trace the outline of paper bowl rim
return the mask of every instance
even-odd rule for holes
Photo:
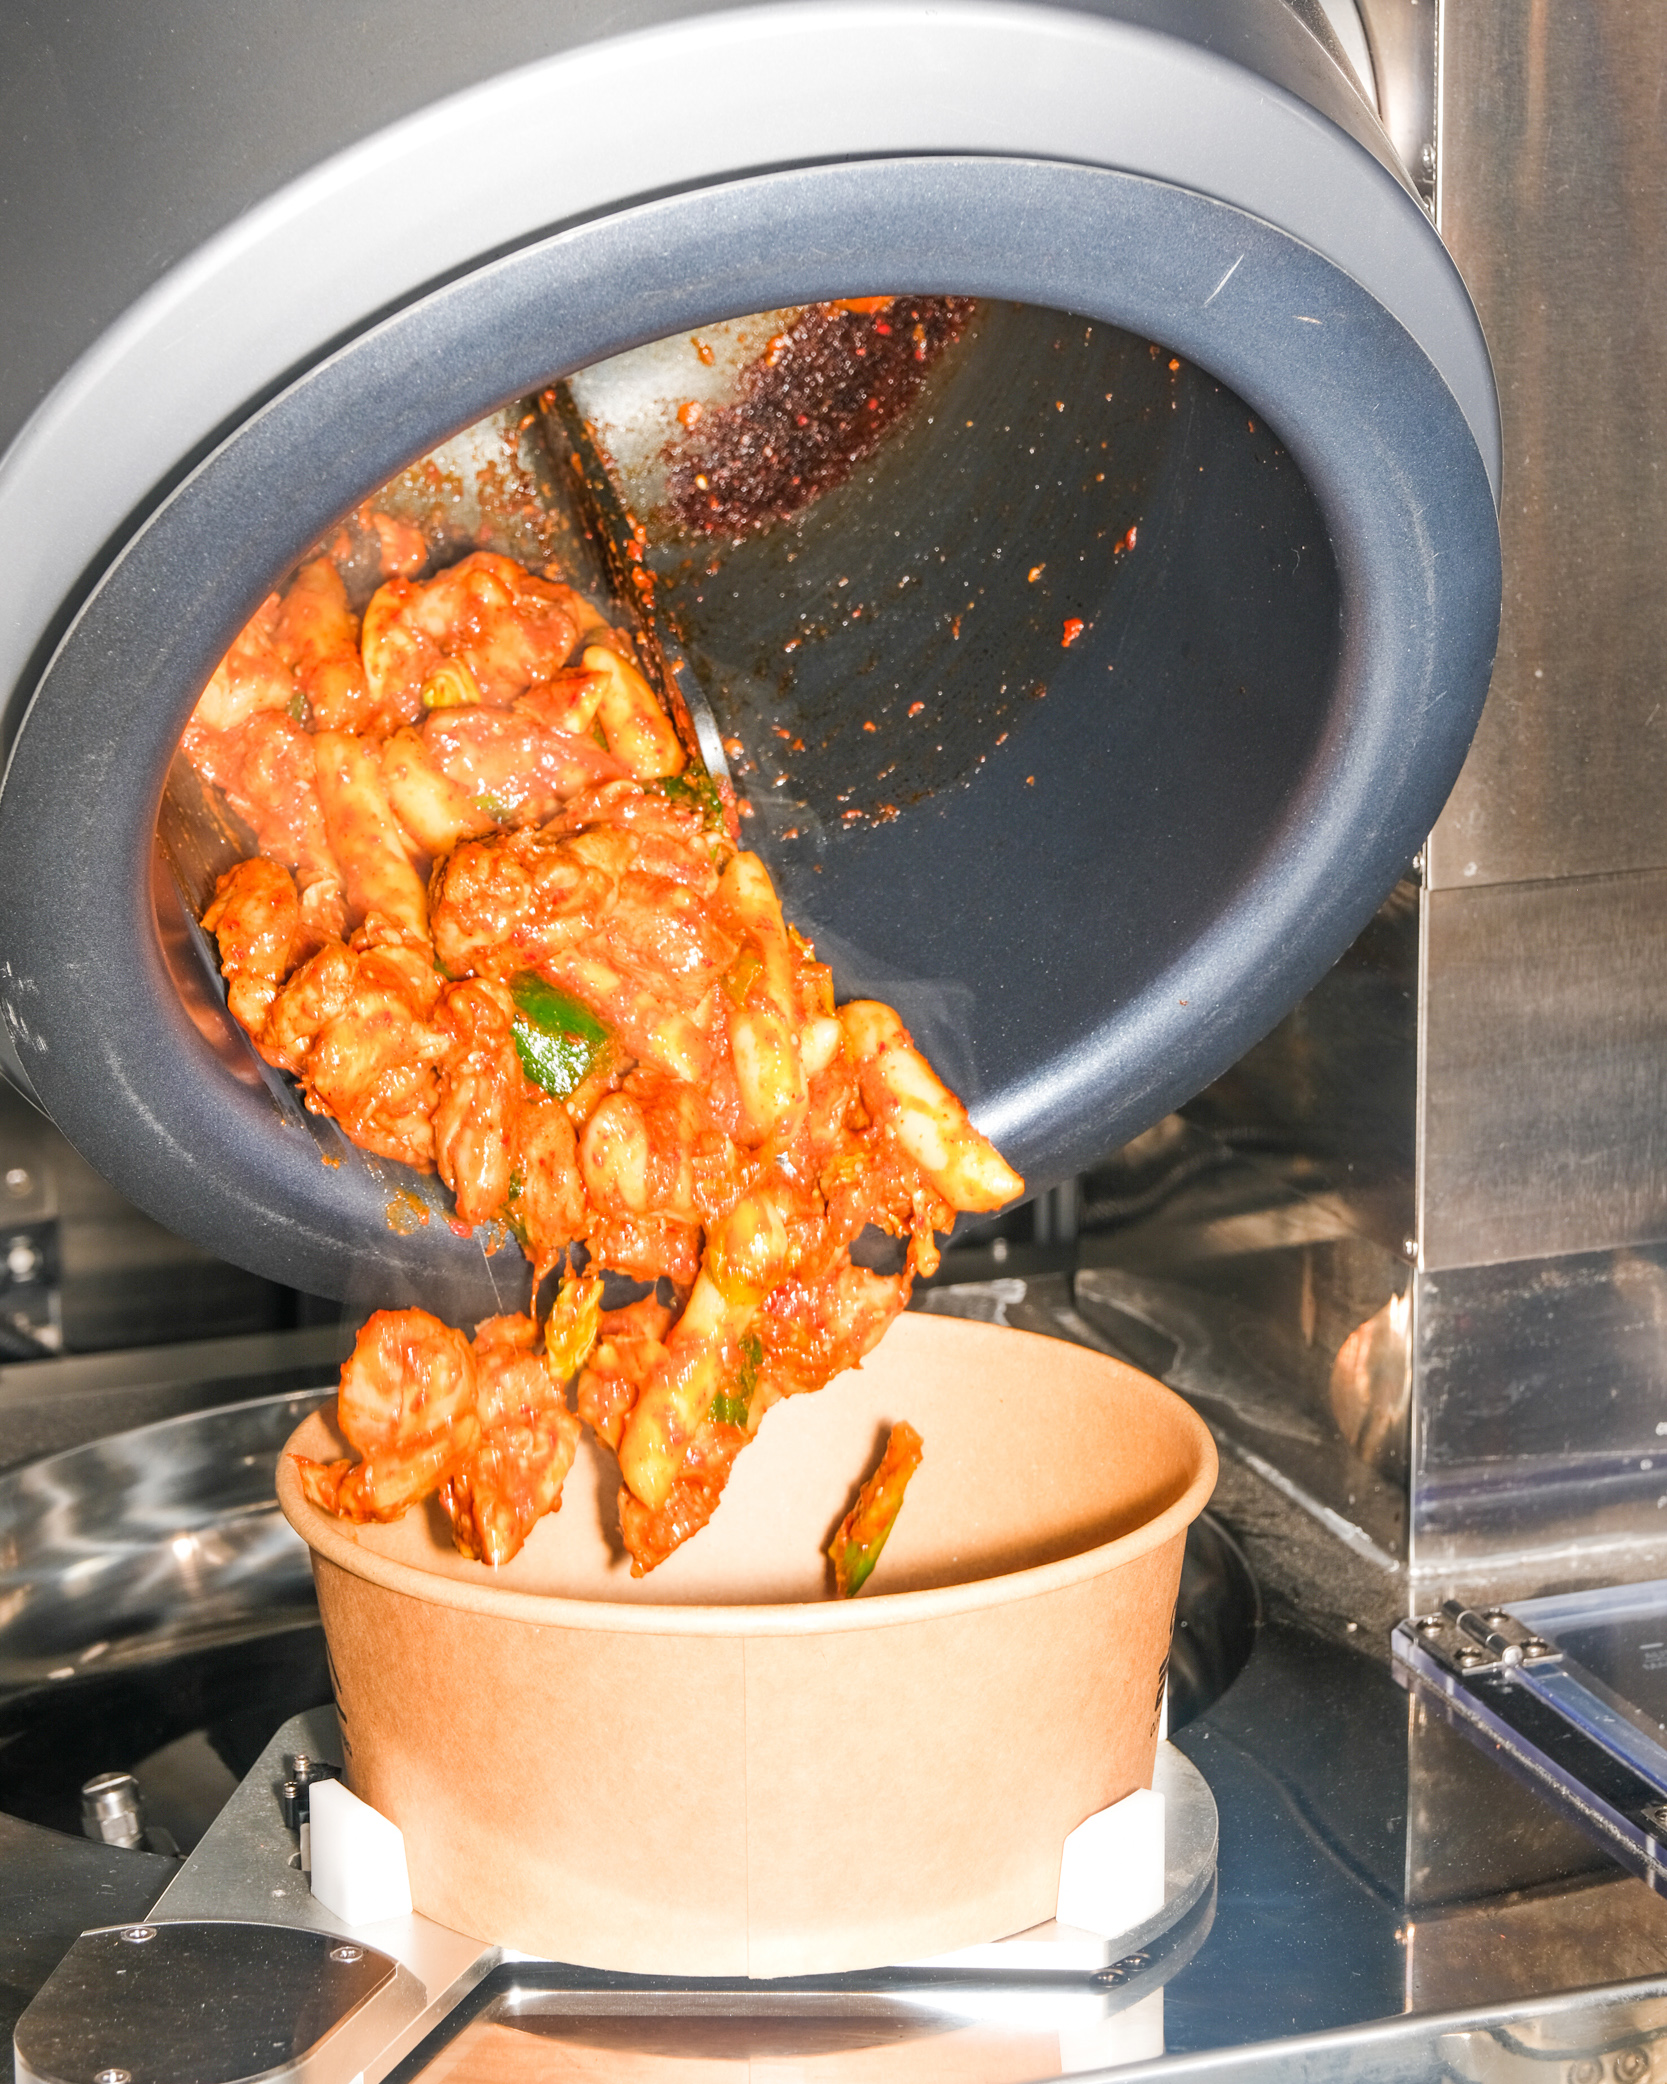
[[[840,1633],[942,1619],[1064,1590],[1134,1560],[1181,1534],[1203,1510],[1215,1487],[1219,1461],[1213,1434],[1195,1409],[1166,1385],[1123,1362],[1078,1346],[1075,1351],[1103,1363],[1121,1389],[1169,1407],[1193,1445],[1197,1467],[1182,1493],[1153,1518],[1110,1540],[1051,1561],[950,1586],[861,1595],[858,1599],[749,1604],[707,1604],[583,1599],[503,1587],[488,1578],[452,1577],[379,1554],[361,1545],[352,1524],[327,1513],[304,1497],[295,1466],[296,1441],[317,1413],[310,1414],[287,1439],[278,1457],[277,1496],[284,1517],[314,1555],[375,1586],[430,1604],[538,1627],[655,1636],[772,1636]],[[1052,1348],[1061,1342],[1014,1327],[966,1324],[964,1328]]]

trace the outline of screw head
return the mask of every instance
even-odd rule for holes
[[[1621,2050],[1614,2056],[1613,2071],[1618,2084],[1638,2084],[1650,2069],[1650,2055],[1643,2049],[1635,2047]]]
[[[1420,1635],[1429,1636],[1439,1634],[1443,1625],[1443,1618],[1438,1613],[1419,1617],[1414,1622],[1414,1627]]]
[[[131,2074],[128,2070],[118,2067],[107,2067],[95,2073],[94,2084],[131,2084]]]
[[[332,1961],[343,1964],[350,1964],[363,1959],[363,1948],[352,1944],[341,1944],[332,1949],[329,1956]]]
[[[1455,1660],[1462,1669],[1472,1669],[1486,1662],[1486,1653],[1479,1648],[1464,1647],[1457,1651]]]
[[[155,1926],[137,1925],[122,1930],[121,1937],[124,1942],[132,1944],[142,1944],[153,1940],[157,1935]]]

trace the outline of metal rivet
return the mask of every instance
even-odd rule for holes
[[[29,1192],[33,1184],[30,1173],[23,1167],[14,1166],[8,1169],[4,1176],[5,1187],[13,1194],[21,1196]]]
[[[1638,2084],[1650,2069],[1650,2056],[1645,2050],[1638,2048],[1621,2049],[1615,2056],[1613,2067],[1618,2084]]]
[[[344,1964],[350,1964],[363,1959],[363,1949],[353,1944],[343,1944],[332,1949],[329,1958],[333,1961]]]
[[[116,2067],[107,2067],[95,2073],[93,2084],[131,2084],[131,2074],[127,2069]]]
[[[123,1929],[121,1936],[126,1943],[141,1944],[156,1938],[156,1928],[144,1924]]]

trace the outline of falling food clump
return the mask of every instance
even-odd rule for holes
[[[490,1254],[516,1243],[530,1260],[532,1311],[486,1320],[471,1339],[420,1309],[377,1313],[343,1373],[337,1416],[349,1455],[302,1468],[312,1502],[350,1521],[388,1520],[436,1496],[464,1555],[499,1567],[557,1506],[584,1423],[619,1461],[621,1529],[635,1576],[654,1569],[711,1518],[733,1463],[777,1401],[819,1388],[870,1351],[937,1260],[957,1212],[992,1212],[1023,1194],[1023,1181],[974,1127],[890,1007],[865,999],[836,1006],[831,973],[786,918],[764,863],[740,842],[754,808],[707,775],[652,682],[653,660],[561,571],[478,550],[440,564],[422,530],[368,509],[259,605],[203,691],[181,745],[241,850],[200,914],[218,946],[229,1010],[261,1057],[362,1152],[439,1178],[449,1197],[393,1186],[384,1219],[405,1236],[437,1218]],[[906,1241],[900,1267],[882,1275],[852,1260],[852,1245],[870,1228]],[[882,396],[872,315],[846,311],[839,322],[866,329],[864,396]],[[603,1311],[603,1271],[640,1284],[638,1301]],[[540,1281],[560,1267],[560,1294],[541,1323]],[[893,800],[845,817],[897,818]]]

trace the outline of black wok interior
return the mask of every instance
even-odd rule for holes
[[[1084,1032],[1152,979],[1218,910],[1252,861],[1324,724],[1336,660],[1340,588],[1321,515],[1283,444],[1229,389],[1156,343],[1055,310],[985,299],[909,413],[853,475],[794,517],[733,541],[694,540],[658,516],[649,541],[665,609],[727,742],[747,815],[743,838],[769,862],[788,911],[833,965],[839,996],[876,995],[897,1004],[928,1054],[969,1102],[1032,1075],[1038,1052]],[[212,950],[162,886],[157,911],[176,987],[230,1069],[265,1084],[290,1125],[314,1136],[328,1161],[369,1170],[392,1200],[409,1193],[443,1218],[443,1188],[355,1151],[226,1030]],[[158,822],[166,856],[193,912],[247,844],[235,818],[177,761]],[[583,542],[565,512],[561,458],[545,454],[531,473],[561,515],[560,541]],[[493,1269],[501,1295],[519,1291],[511,1249]],[[385,502],[416,519],[407,472]],[[452,533],[441,555],[449,561],[471,543]],[[512,548],[489,524],[479,542]]]

